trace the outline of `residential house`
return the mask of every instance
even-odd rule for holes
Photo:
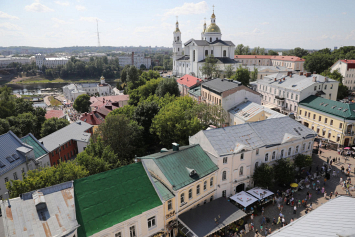
[[[45,116],[46,119],[49,119],[55,117],[59,119],[60,118],[62,118],[67,119],[67,115],[65,114],[63,110],[47,110]]]
[[[312,95],[317,95],[332,100],[336,100],[338,91],[339,82],[334,80],[317,74],[305,73],[301,72],[298,74],[293,74],[289,71],[287,75],[279,74],[275,74],[267,76],[262,79],[257,80],[257,90],[262,96],[261,104],[277,110],[282,113],[287,114],[291,113],[296,114],[299,102]]]
[[[304,126],[293,119],[286,116],[282,117],[250,123],[246,123],[227,127],[208,130],[203,130],[192,136],[189,139],[190,144],[199,144],[217,166],[218,165],[216,198],[223,197],[228,197],[246,189],[254,186],[252,176],[256,167],[263,163],[268,163],[273,164],[277,159],[286,158],[292,159],[299,154],[312,155],[313,141],[316,134],[314,131]]]
[[[355,60],[349,60],[345,59],[343,60],[339,60],[332,65],[330,69],[331,72],[334,72],[336,70],[340,71],[339,72],[343,77],[342,83],[346,86],[347,86],[349,90],[355,90]]]
[[[344,146],[352,146],[355,142],[355,104],[342,103],[342,102],[330,100],[315,96],[309,96],[309,97],[301,101],[298,109],[297,116],[297,120],[301,121],[304,126],[308,127],[315,131],[319,136],[329,140],[332,143],[338,144]]]
[[[104,117],[97,111],[93,111],[91,112],[87,112],[83,113],[79,119],[91,125],[93,125],[93,133],[99,127],[97,126],[104,122]]]
[[[49,151],[49,155],[51,166],[56,165],[61,161],[63,162],[76,157],[76,155],[84,150],[88,144],[93,133],[93,125],[92,125],[80,120],[78,120],[59,130],[40,139],[40,141],[47,150]]]
[[[303,65],[304,65],[305,60],[301,58],[294,56],[283,56],[261,55],[235,55],[234,58],[238,63],[242,63],[245,66],[272,66],[285,67],[289,70],[294,71],[303,71],[304,69]]]
[[[163,204],[154,186],[150,176],[146,171],[142,163],[135,163],[80,179],[74,181],[74,193],[76,209],[76,213],[79,225],[78,232],[78,237],[91,236],[124,237],[139,237],[160,236],[165,230],[165,220]]]
[[[42,143],[37,140],[30,132],[29,134],[19,139],[22,141],[22,142],[32,147],[33,149],[34,155],[34,159],[35,159],[37,163],[37,167],[45,167],[50,166],[49,151],[44,147]]]
[[[187,74],[177,79],[178,86],[181,96],[184,96],[188,94],[189,90],[193,88],[199,86],[197,85],[201,84],[202,80],[196,77]]]
[[[116,95],[114,96],[110,96],[96,97],[92,97],[90,98],[91,106],[90,104],[91,111],[97,111],[102,107],[104,107],[110,111],[117,108],[122,107],[128,104],[129,96],[130,95]],[[104,109],[103,109],[103,110],[107,111]],[[105,116],[108,114],[104,115]]]
[[[1,201],[2,219],[5,234],[4,237],[21,237],[25,236],[48,237],[52,236],[65,237],[74,237],[78,236],[77,229],[79,226],[76,216],[75,210],[76,206],[74,199],[73,181],[68,182],[44,188],[23,194],[19,197],[8,200]]]

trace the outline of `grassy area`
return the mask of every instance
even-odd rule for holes
[[[42,77],[41,77],[35,76],[37,77],[24,78],[23,80],[15,81],[11,81],[6,84],[27,84],[46,83],[90,83],[99,82],[99,80],[98,78],[86,79],[76,79],[74,78],[65,80],[60,78],[53,79],[49,79]],[[119,79],[115,79],[113,80],[105,80],[108,81],[116,81]]]
[[[51,106],[59,106],[63,104],[61,102],[54,98],[54,96],[49,96],[48,98],[49,102],[50,100]]]

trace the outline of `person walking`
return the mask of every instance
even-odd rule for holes
[[[321,192],[323,195],[325,191],[324,187],[323,186]]]
[[[309,195],[308,200],[310,200],[312,196],[312,194],[310,192]]]
[[[281,217],[279,215],[277,223],[278,224],[282,223],[281,222]]]
[[[283,205],[280,206],[280,210],[282,213],[283,207]]]
[[[299,198],[298,203],[298,207],[302,206],[301,205],[301,200]]]
[[[338,195],[338,192],[336,190],[335,192],[335,197],[339,196]]]
[[[273,220],[272,225],[276,225],[277,221],[276,223],[276,218],[273,218]]]
[[[329,199],[331,199],[333,194],[333,193],[332,191],[329,195]]]
[[[273,201],[273,205],[275,205],[275,196],[273,196],[272,203]]]
[[[324,197],[325,199],[327,194],[325,190],[324,195]]]
[[[296,214],[297,208],[295,205],[294,208],[293,214]]]
[[[251,218],[251,222],[253,222],[254,216],[254,214],[253,214],[249,217]]]

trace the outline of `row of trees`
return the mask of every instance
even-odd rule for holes
[[[257,47],[255,47],[252,49],[251,50],[249,46],[245,46],[242,44],[238,44],[236,47],[235,51],[235,55],[278,55],[278,53],[272,50],[268,50],[267,54],[265,48]]]

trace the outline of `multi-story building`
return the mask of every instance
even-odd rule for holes
[[[189,139],[190,144],[199,144],[217,166],[218,165],[216,198],[222,197],[228,197],[246,189],[254,186],[252,176],[256,167],[263,163],[268,163],[273,164],[277,159],[286,158],[292,159],[299,154],[312,155],[313,141],[316,134],[314,131],[304,126],[295,120],[286,116],[278,118],[270,119],[257,122],[241,124],[217,129],[203,130],[192,136]]]
[[[42,54],[38,54],[35,56],[36,66],[40,69],[44,66],[47,68],[54,68],[59,66],[63,66],[70,60],[67,58],[63,58],[65,57],[59,58],[47,58],[43,55]]]
[[[188,94],[189,90],[201,84],[202,80],[198,78],[185,74],[187,75],[185,75],[178,79],[177,80],[178,85],[181,96],[184,96]]]
[[[4,226],[4,237],[37,236],[45,237],[56,236],[74,237],[78,236],[77,229],[79,227],[76,215],[76,205],[74,201],[74,196],[73,181],[67,182],[48,187],[22,194],[18,197],[8,200],[1,201],[1,208],[3,211],[2,221]]]
[[[0,68],[4,68],[8,66],[9,64],[13,63],[30,64],[35,61],[34,58],[34,57],[27,58],[23,57],[2,57],[4,58],[0,58]]]
[[[301,58],[294,56],[282,56],[260,55],[235,55],[234,57],[237,62],[241,63],[245,66],[274,66],[285,67],[289,70],[294,71],[303,71],[304,69],[303,65],[304,65],[305,60]]]
[[[76,213],[78,217],[78,222],[80,226],[78,229],[78,236],[88,236],[99,237],[103,236],[112,237],[138,237],[161,236],[165,231],[165,211],[163,205],[164,201],[159,194],[152,178],[141,163],[132,164],[104,172],[80,179],[74,181],[74,195],[76,206]]]
[[[354,129],[355,121],[355,104],[342,103],[342,102],[330,100],[323,98],[315,96],[309,96],[309,97],[301,101],[298,108],[297,116],[297,120],[301,121],[305,126],[310,128],[315,131],[319,136],[329,140],[330,143],[338,144],[344,146],[352,146],[355,142],[355,127]]]
[[[266,76],[277,73],[281,73],[286,74],[291,70],[285,67],[277,66],[243,66],[249,70],[249,72],[253,72],[256,68],[258,71],[257,79],[262,79]]]
[[[186,74],[189,74],[196,77],[201,78],[206,75],[202,75],[201,69],[205,62],[206,57],[213,55],[217,60],[217,66],[219,70],[224,71],[227,65],[231,65],[235,71],[238,65],[234,59],[234,51],[235,45],[230,41],[223,41],[220,28],[216,24],[216,17],[214,12],[211,17],[211,23],[207,28],[205,23],[203,27],[203,31],[201,34],[201,40],[190,39],[184,44],[184,48],[182,48],[181,34],[178,21],[176,24],[176,28],[173,34],[174,38],[173,43],[173,75],[181,77]]]
[[[36,161],[36,167],[46,167],[51,165],[49,157],[49,151],[44,147],[42,143],[35,138],[30,132],[29,134],[20,138],[21,141],[26,144],[32,147],[32,148],[34,152],[34,158]]]
[[[299,72],[299,74],[293,74],[289,71],[287,75],[281,74],[276,74],[270,75],[256,81],[257,86],[257,90],[262,96],[262,104],[270,108],[274,108],[280,112],[286,114],[292,113],[297,114],[298,103],[309,96],[316,95],[332,100],[336,100],[338,91],[339,82],[329,78],[316,74]]]
[[[40,141],[43,145],[49,152],[49,157],[51,166],[58,165],[60,161],[63,162],[75,158],[77,154],[81,152],[85,149],[89,142],[90,138],[93,133],[93,125],[92,125],[80,120],[79,120],[59,130],[40,139]]]
[[[339,60],[335,63],[334,63],[330,69],[331,71],[332,72],[336,70],[338,70],[341,75],[343,76],[343,80],[342,83],[346,86],[347,86],[349,90],[355,90],[355,60],[349,60],[345,59],[343,60]]]
[[[149,57],[145,57],[144,54],[135,54],[133,51],[131,54],[123,55],[122,56],[118,56],[120,66],[132,65],[139,69],[142,66],[140,65],[144,65],[147,69],[151,68],[152,62],[151,58]]]

